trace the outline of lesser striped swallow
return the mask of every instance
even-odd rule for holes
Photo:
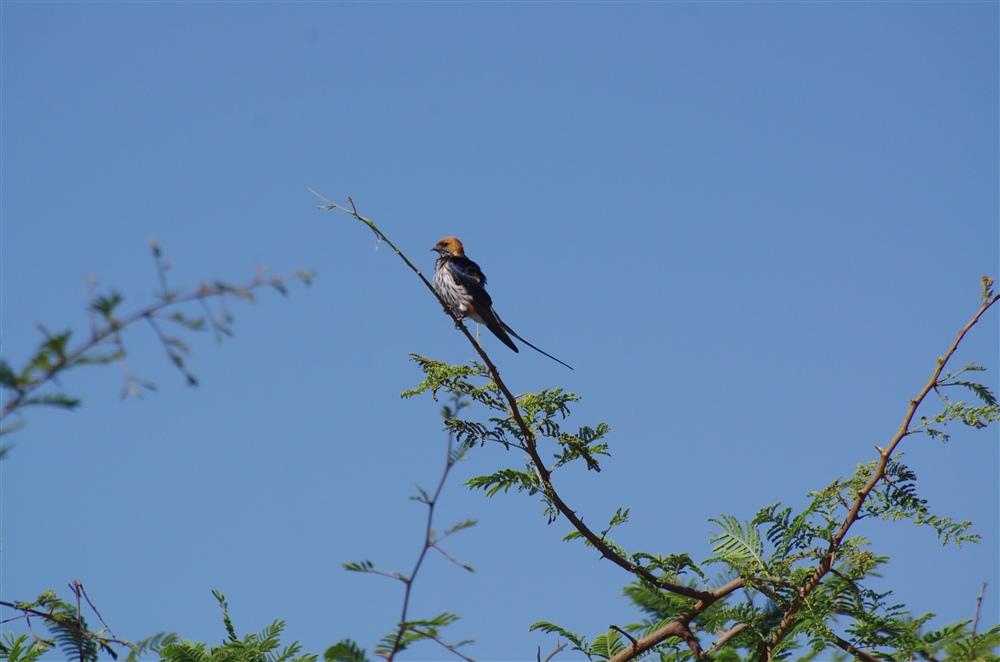
[[[451,309],[459,318],[468,317],[485,326],[506,345],[515,352],[520,351],[509,336],[513,336],[535,350],[572,370],[571,366],[536,347],[518,335],[500,319],[493,307],[492,299],[485,289],[486,278],[479,266],[464,255],[464,248],[460,240],[455,237],[447,237],[437,242],[431,250],[438,253],[433,281],[435,288]]]

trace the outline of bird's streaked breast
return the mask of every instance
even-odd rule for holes
[[[456,279],[448,262],[447,258],[442,258],[437,261],[433,281],[434,287],[449,306],[456,314],[465,315],[469,313],[471,307],[472,297],[467,291]]]

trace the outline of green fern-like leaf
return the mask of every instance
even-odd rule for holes
[[[349,639],[345,639],[327,649],[324,655],[324,662],[372,662],[367,656],[365,650],[361,648],[353,641]]]
[[[762,558],[763,548],[759,533],[749,521],[744,528],[734,516],[720,515],[720,519],[710,519],[709,521],[717,524],[723,529],[723,533],[716,535],[710,539],[713,551],[717,556],[707,562],[722,561],[742,571],[756,572],[765,571],[765,565]]]
[[[173,633],[164,633],[162,632],[134,643],[125,662],[138,662],[149,659],[150,653],[157,654],[165,647],[171,644],[180,643],[179,637]]]
[[[4,632],[2,636],[2,644],[0,644],[0,659],[9,662],[37,662],[50,648],[42,639],[31,639],[28,635],[24,634],[15,637],[12,632]]]
[[[596,636],[591,647],[591,655],[604,659],[608,659],[625,649],[625,644],[621,633],[611,629],[610,631]]]
[[[572,650],[576,650],[585,654],[589,659],[593,660],[590,650],[590,646],[586,643],[586,638],[576,633],[572,632],[552,623],[545,621],[540,621],[533,624],[529,627],[529,631],[541,631],[547,633],[554,633],[566,639],[573,645]]]
[[[473,477],[465,483],[470,489],[481,489],[485,491],[487,497],[493,497],[500,489],[506,493],[512,488],[518,491],[526,491],[530,494],[535,494],[540,488],[540,482],[536,473],[525,471],[519,471],[512,469],[504,469],[488,476]]]
[[[967,388],[975,394],[984,404],[992,406],[997,404],[996,398],[990,389],[981,384],[959,380],[955,380],[954,384]]]
[[[91,302],[90,307],[91,310],[101,315],[106,319],[110,321],[112,318],[112,314],[117,307],[122,303],[123,297],[119,291],[112,290],[110,294],[106,296],[98,296]]]
[[[90,637],[85,619],[75,615],[75,607],[70,611],[63,612],[59,618],[47,621],[47,625],[59,649],[66,660],[72,660],[78,662],[96,662],[98,658],[98,644]]]

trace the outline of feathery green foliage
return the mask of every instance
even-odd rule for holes
[[[31,640],[28,635],[24,634],[17,636],[9,632],[4,632],[0,644],[0,659],[9,662],[35,662],[41,658],[43,654],[49,650],[48,646],[38,640]]]
[[[968,523],[935,513],[917,491],[917,475],[902,462],[903,452],[880,451],[879,458],[859,465],[850,479],[838,478],[816,493],[801,512],[777,502],[761,509],[747,522],[726,513],[710,520],[720,529],[710,540],[714,555],[698,564],[687,555],[627,551],[608,537],[609,531],[630,521],[628,508],[618,507],[605,530],[589,535],[578,525],[564,536],[614,556],[637,576],[624,592],[646,616],[642,621],[597,635],[591,643],[578,634],[543,620],[531,628],[559,635],[591,659],[607,659],[633,648],[622,632],[636,638],[671,632],[647,651],[657,651],[663,660],[700,658],[706,654],[698,640],[716,641],[709,649],[714,659],[826,659],[834,652],[854,655],[863,650],[876,659],[906,659],[930,649],[931,643],[958,636],[964,646],[981,646],[991,637],[977,635],[975,644],[967,630],[927,631],[930,615],[914,618],[903,605],[894,602],[891,590],[877,591],[870,582],[889,558],[874,551],[866,537],[846,534],[852,523],[861,517],[890,521],[904,520],[932,529],[943,543],[975,543],[980,539]],[[542,468],[530,460],[520,468],[507,466],[468,480],[467,485],[492,497],[512,490],[540,498],[550,523],[559,515],[554,488],[544,477],[577,460],[598,472],[597,456],[608,456],[607,424],[581,428],[575,435],[561,430],[577,396],[557,388],[518,395],[516,401],[525,429],[520,427],[500,387],[481,363],[453,367],[415,355],[411,356],[424,372],[423,383],[403,395],[459,393],[488,408],[486,420],[448,420],[445,427],[468,447],[492,442],[522,450],[555,448],[553,463]],[[947,374],[930,385],[944,401],[940,413],[898,436],[890,448],[915,431],[942,437],[931,425],[957,422],[977,430],[997,420],[997,402],[988,388]],[[951,384],[973,391],[983,404],[975,407],[948,400],[940,391]],[[701,568],[708,563],[722,567],[720,579],[711,583]],[[968,365],[959,374],[979,369]]]
[[[281,649],[280,635],[285,625],[284,621],[276,620],[257,634],[247,634],[241,640],[237,634],[228,613],[228,605],[223,595],[217,591],[212,591],[223,611],[223,622],[227,635],[227,641],[219,646],[212,646],[197,642],[186,641],[173,641],[164,645],[159,650],[162,662],[316,662],[318,656],[311,654],[300,654],[301,647],[297,641]]]
[[[325,651],[324,658],[324,662],[371,662],[367,656],[365,650],[361,648],[353,641],[348,638],[330,647]]]
[[[523,394],[516,399],[519,412],[527,428],[527,435],[512,415],[509,404],[498,385],[493,381],[486,366],[476,361],[464,366],[452,366],[411,353],[411,359],[424,371],[425,379],[415,388],[403,392],[404,398],[428,392],[436,401],[439,392],[459,394],[485,406],[491,414],[485,421],[451,418],[446,420],[446,429],[453,434],[458,442],[466,446],[483,445],[489,442],[502,444],[508,450],[512,447],[527,450],[529,444],[540,445],[544,439],[554,441],[557,451],[551,455],[556,461],[547,469],[552,472],[575,461],[582,461],[589,470],[600,472],[598,456],[609,456],[607,444],[602,440],[610,431],[610,426],[602,422],[593,427],[583,426],[575,433],[565,432],[560,423],[569,415],[571,404],[579,400],[578,396],[558,388]],[[501,491],[525,491],[530,495],[541,494],[545,507],[544,514],[551,523],[558,515],[558,510],[547,494],[536,468],[527,462],[524,469],[505,468],[488,475],[471,478],[466,484],[472,489],[481,489],[489,498]]]
[[[466,660],[460,649],[470,642],[445,643],[442,632],[460,617],[447,612],[423,620],[408,617],[409,598],[427,551],[433,549],[468,571],[438,546],[445,538],[476,524],[464,519],[439,534],[433,526],[434,509],[450,469],[473,448],[492,443],[526,452],[529,458],[522,468],[502,467],[466,482],[489,497],[512,490],[540,498],[550,524],[561,515],[574,527],[563,539],[581,542],[630,574],[624,593],[643,616],[640,621],[587,637],[543,620],[529,629],[558,635],[590,659],[633,659],[652,654],[662,661],[708,659],[723,662],[742,660],[820,659],[903,660],[919,659],[999,660],[1000,625],[979,633],[973,620],[931,629],[932,613],[915,617],[886,590],[879,591],[872,580],[890,558],[875,551],[867,537],[849,534],[853,524],[863,518],[888,523],[906,520],[934,531],[943,544],[979,542],[969,523],[936,514],[919,494],[916,474],[903,463],[899,443],[918,432],[947,441],[943,428],[952,423],[980,430],[999,420],[997,399],[986,386],[958,376],[983,370],[971,363],[953,375],[943,370],[964,335],[997,300],[990,279],[983,278],[983,305],[938,363],[930,381],[911,402],[900,431],[871,461],[860,464],[848,479],[836,478],[798,511],[778,503],[761,508],[748,521],[726,513],[710,520],[720,530],[711,537],[712,556],[698,563],[684,552],[642,551],[630,553],[607,534],[630,522],[630,509],[618,506],[603,531],[593,532],[559,496],[553,477],[572,464],[597,474],[601,469],[598,459],[609,456],[609,425],[581,426],[575,433],[562,429],[578,396],[556,387],[513,397],[488,359],[459,367],[411,354],[425,375],[422,383],[401,396],[446,393],[454,404],[442,410],[448,445],[446,469],[435,492],[420,489],[413,499],[429,507],[424,545],[411,573],[383,572],[368,560],[343,565],[349,571],[383,575],[404,584],[403,615],[373,651],[388,661],[417,643],[431,642]],[[215,282],[190,293],[169,289],[158,245],[153,250],[162,286],[159,302],[128,315],[118,316],[123,296],[115,291],[91,299],[92,338],[70,349],[71,331],[45,335],[36,352],[19,371],[0,359],[0,387],[7,395],[0,418],[31,404],[72,409],[80,403],[62,392],[36,392],[65,368],[125,360],[122,331],[139,319],[149,322],[171,361],[192,385],[197,381],[186,369],[187,344],[162,332],[161,321],[193,332],[213,328],[218,338],[230,334],[231,315],[223,308],[219,315],[189,318],[181,312],[164,313],[166,306],[231,296],[253,302],[256,288],[269,284],[284,295],[288,278],[257,279],[242,287]],[[301,654],[298,642],[281,649],[282,620],[239,639],[222,593],[213,592],[222,609],[226,640],[219,647],[185,640],[161,633],[135,644],[114,639],[106,628],[92,632],[80,611],[82,587],[75,582],[76,606],[48,591],[31,603],[0,603],[27,617],[42,619],[52,638],[3,635],[0,660],[34,662],[54,646],[68,659],[90,662],[105,654],[117,660],[116,646],[129,649],[128,662],[136,662],[149,652],[171,662],[316,662],[316,655]],[[366,652],[348,638],[325,650],[326,662],[368,662]],[[974,406],[948,398],[949,386],[967,390],[979,401]],[[931,392],[942,402],[937,414],[915,418]],[[476,420],[457,416],[470,402],[485,406],[486,416]],[[127,372],[125,396],[153,386]],[[720,570],[713,580],[702,569],[710,563]],[[297,275],[308,284],[310,274]]]

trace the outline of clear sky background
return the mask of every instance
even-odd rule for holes
[[[348,636],[370,651],[399,615],[403,586],[390,580],[347,573],[340,563],[369,559],[385,570],[409,571],[420,548],[425,509],[406,497],[436,484],[445,457],[438,403],[398,397],[422,378],[408,351],[458,364],[474,355],[435,301],[395,255],[348,215],[320,211],[307,186],[340,203],[348,196],[429,274],[436,240],[456,234],[487,274],[498,311],[519,334],[577,368],[572,372],[526,348],[516,355],[488,335],[484,344],[515,393],[561,386],[582,396],[570,425],[611,424],[612,454],[601,473],[570,472],[557,483],[569,503],[596,527],[625,505],[634,519],[615,536],[627,549],[707,557],[720,512],[747,519],[768,503],[804,506],[808,494],[873,459],[955,335],[977,309],[981,275],[998,276],[998,4],[994,2],[708,3],[454,3],[2,2],[2,354],[21,366],[42,337],[34,325],[87,332],[85,273],[125,293],[125,311],[151,303],[158,286],[147,242],[154,237],[174,261],[173,284],[248,280],[263,263],[276,273],[315,268],[315,286],[261,294],[257,305],[234,303],[236,337],[217,346],[209,333],[187,338],[200,387],[187,388],[145,326],[126,333],[130,369],[160,387],[143,399],[120,400],[122,373],[116,366],[76,370],[60,384],[84,403],[77,412],[30,410],[2,471],[2,596],[25,600],[79,578],[117,635],[134,640],[165,629],[201,641],[220,642],[225,635],[211,589],[224,591],[241,634],[285,618],[287,635],[315,653]],[[438,523],[480,520],[445,546],[475,575],[432,556],[416,586],[413,616],[459,613],[449,638],[477,640],[467,654],[485,660],[523,660],[554,648],[556,638],[526,631],[543,618],[591,636],[640,618],[620,594],[629,577],[579,544],[562,542],[567,523],[545,524],[539,503],[522,494],[486,498],[461,486],[469,477],[523,464],[518,452],[475,448],[444,491]],[[982,545],[942,548],[932,531],[905,523],[859,523],[891,561],[882,581],[918,615],[934,610],[937,624],[971,618],[982,583],[987,582],[980,628],[1000,621],[1000,457],[996,430],[955,429],[949,444],[913,436],[902,447],[934,512],[973,521]],[[990,387],[998,387],[998,311],[993,310],[960,348],[953,367],[977,360]],[[429,644],[406,654],[412,660],[447,657]]]

